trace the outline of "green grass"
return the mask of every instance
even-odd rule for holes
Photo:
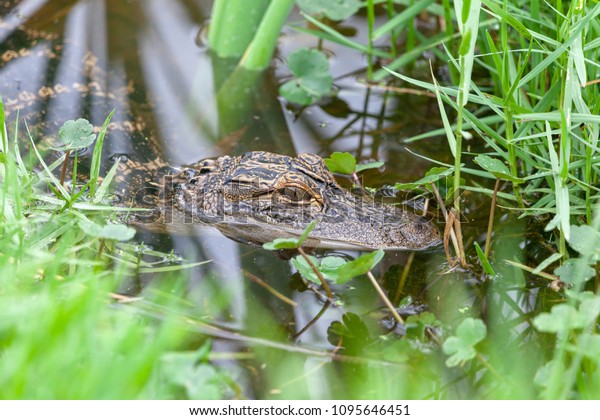
[[[26,169],[15,142],[3,135],[0,158],[0,399],[105,399],[165,398],[187,396],[184,384],[171,380],[155,384],[157,375],[165,370],[172,376],[169,360],[186,354],[179,350],[188,350],[180,319],[163,313],[172,307],[160,297],[162,287],[168,287],[171,302],[178,294],[176,285],[177,275],[162,276],[160,283],[153,283],[137,303],[113,294],[140,272],[160,273],[167,268],[181,270],[186,264],[165,267],[164,261],[169,259],[169,255],[135,248],[101,236],[89,236],[81,227],[81,220],[95,220],[100,223],[114,217],[114,209],[94,201],[106,186],[101,183],[92,196],[85,185],[82,194],[52,193],[50,187],[60,185],[50,170],[35,174]],[[201,365],[210,372],[210,365],[196,359],[181,366]],[[4,113],[0,105],[0,123],[5,134]],[[45,167],[54,169],[62,163],[60,159]]]
[[[196,398],[243,397],[246,379],[254,380],[256,398],[312,398],[315,381],[322,384],[322,395],[333,398],[486,398],[597,398],[600,393],[600,353],[598,275],[600,240],[598,148],[600,100],[599,82],[600,4],[559,1],[556,11],[537,1],[484,0],[479,20],[462,11],[478,5],[473,0],[454,10],[450,2],[396,2],[408,7],[391,10],[388,0],[368,2],[369,43],[365,46],[334,30],[324,20],[305,15],[312,27],[295,23],[293,28],[351,48],[369,57],[368,77],[378,81],[391,75],[434,93],[441,107],[440,129],[406,141],[430,141],[441,133],[449,140],[441,145],[453,151],[451,162],[438,162],[452,179],[448,203],[462,209],[470,204],[456,200],[461,190],[493,196],[492,183],[500,178],[499,205],[515,215],[510,222],[494,225],[493,251],[488,255],[478,247],[466,248],[485,271],[473,270],[483,285],[473,288],[466,285],[463,274],[454,272],[415,274],[427,277],[432,309],[406,318],[404,335],[382,332],[372,308],[365,304],[368,283],[356,278],[342,294],[356,289],[360,297],[337,309],[327,332],[331,349],[317,349],[291,340],[280,319],[264,305],[252,294],[245,297],[252,322],[240,333],[209,324],[229,303],[231,291],[219,289],[218,298],[201,307],[182,292],[185,276],[172,271],[171,257],[113,238],[103,230],[115,216],[113,208],[101,204],[108,185],[101,183],[75,194],[64,189],[53,174],[63,161],[47,163],[47,169],[33,175],[25,166],[15,138],[8,138],[1,106],[0,211],[0,398]],[[520,249],[524,217],[544,220],[546,253],[531,268]],[[449,63],[450,82],[441,82],[427,75],[418,80],[402,73],[426,51]],[[142,272],[165,276],[145,287],[138,301],[126,301],[113,294]],[[429,37],[410,22],[423,10],[446,21],[446,30]],[[211,350],[210,337],[241,344],[240,352],[216,353]],[[469,134],[483,157],[472,161],[462,139]],[[374,25],[373,7],[387,6],[388,24]],[[394,287],[392,269],[383,276],[391,299],[396,296]],[[214,359],[243,362],[230,369],[218,367]],[[384,45],[387,38],[406,41],[409,47]],[[549,291],[561,281],[573,284],[569,290]],[[375,58],[387,60],[385,69],[376,67]]]

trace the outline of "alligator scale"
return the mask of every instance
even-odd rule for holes
[[[420,250],[438,244],[440,235],[436,227],[413,211],[377,202],[370,196],[352,194],[340,186],[318,155],[302,154],[292,157],[266,152],[251,152],[238,156],[224,156],[214,159],[206,159],[183,168],[174,169],[160,159],[163,152],[152,121],[145,117],[153,108],[144,102],[145,90],[136,84],[122,83],[110,84],[118,76],[105,71],[100,60],[84,46],[62,41],[53,33],[23,24],[17,5],[21,2],[4,0],[0,5],[0,88],[11,129],[17,112],[20,120],[24,120],[40,148],[44,148],[65,120],[84,117],[98,127],[112,108],[118,109],[109,128],[104,156],[107,168],[113,163],[107,157],[126,154],[130,157],[121,161],[116,179],[116,196],[122,198],[118,205],[125,207],[143,207],[146,212],[132,212],[127,221],[136,226],[153,230],[182,231],[176,226],[200,224],[212,226],[231,239],[244,243],[259,245],[279,237],[298,237],[313,220],[318,221],[305,244],[310,248]],[[63,75],[60,57],[71,56],[73,67]],[[82,174],[90,156],[89,151],[79,155]],[[41,79],[37,69],[46,69],[46,76]]]

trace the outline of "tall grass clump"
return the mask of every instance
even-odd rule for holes
[[[51,171],[62,164],[62,160],[40,166],[37,173],[26,168],[24,162],[30,160],[21,154],[22,142],[17,142],[17,127],[10,139],[0,101],[0,399],[101,399],[168,398],[174,395],[165,381],[160,387],[151,386],[158,371],[164,367],[166,358],[184,348],[185,337],[173,316],[160,315],[170,307],[155,300],[149,294],[134,300],[116,293],[140,273],[166,270],[137,257],[124,242],[131,238],[128,227],[106,221],[114,217],[114,208],[93,200],[108,189],[103,180],[99,180],[93,195],[89,193],[89,184],[71,183],[70,192],[58,182]],[[150,315],[139,304],[152,305],[159,309]],[[171,295],[176,290],[165,276]],[[149,290],[159,291],[162,286],[154,284]]]
[[[438,95],[446,135],[455,158],[454,171],[458,174],[463,164],[461,138],[467,130],[484,140],[484,154],[473,161],[483,170],[471,166],[462,170],[472,175],[508,182],[512,187],[510,194],[502,194],[503,204],[529,215],[549,218],[546,227],[548,231],[557,230],[556,251],[564,261],[568,258],[567,242],[573,222],[592,223],[592,206],[598,199],[596,156],[600,120],[598,116],[599,98],[598,82],[600,71],[598,63],[600,27],[597,22],[600,6],[592,2],[561,2],[557,8],[541,8],[535,1],[524,7],[519,2],[484,0],[479,24],[473,18],[474,14],[467,8],[479,6],[476,1],[456,2],[455,20],[471,28],[470,33],[461,28],[462,42],[456,54],[446,48],[450,65],[461,75],[458,86],[441,87],[435,80],[431,83],[415,80],[399,73],[393,73],[404,80],[430,90]],[[473,58],[473,68],[480,73],[488,73],[488,86],[477,85],[470,80],[469,56]],[[493,194],[491,189],[461,185],[455,176],[454,207],[461,206],[456,199],[461,189]],[[447,115],[449,108],[455,112],[455,123]],[[412,141],[430,136],[433,132],[407,140]],[[496,27],[488,26],[491,19]]]

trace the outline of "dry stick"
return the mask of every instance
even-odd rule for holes
[[[460,255],[459,247],[455,232],[451,229],[453,225],[453,220],[451,224],[448,219],[448,213],[446,209],[445,205],[437,188],[433,182],[430,183],[443,215],[446,223],[446,228],[444,232],[444,246],[448,260],[449,264],[452,264],[448,248],[447,231],[449,231],[449,235],[452,241],[456,256]],[[450,228],[447,226],[450,225]]]
[[[451,209],[451,213],[454,214],[454,228],[456,235],[459,248],[459,253],[460,263],[463,268],[469,268],[466,262],[466,258],[464,250],[462,233],[461,226],[460,217],[456,213],[456,208]]]
[[[70,150],[66,150],[65,156],[65,160],[61,170],[61,175],[60,182],[61,186],[64,186],[64,181],[66,177],[66,174],[69,160],[70,154]]]
[[[420,96],[427,96],[432,98],[436,98],[436,95],[433,93],[428,91],[408,88],[404,88],[393,86],[376,84],[372,83],[363,83],[367,86],[374,89],[374,90],[387,91],[395,93],[408,94],[412,94]]]
[[[600,83],[600,79],[597,79],[589,81],[584,85],[581,86],[584,87],[584,88],[591,85]]]
[[[255,275],[246,270],[242,270],[243,274],[250,280],[263,287],[272,294],[279,299],[284,302],[293,307],[295,307],[299,304],[285,296],[279,292],[271,286]]]
[[[303,250],[301,246],[297,247],[297,248],[299,252],[304,258],[310,266],[321,282],[322,285],[326,292],[328,298],[330,299],[334,296],[333,295],[329,286],[324,278],[318,269]]]
[[[379,295],[386,305],[390,310],[393,316],[399,324],[403,325],[404,322],[396,310],[396,309],[390,301],[373,275],[369,270],[366,274]]]
[[[295,341],[296,340],[305,332],[316,323],[325,312],[330,305],[331,304],[331,300],[327,300],[318,313],[313,319],[309,322],[297,333],[293,336],[293,340]]]
[[[443,241],[444,247],[448,262],[452,267],[452,263],[453,264],[449,249],[449,240],[453,233],[454,233],[452,229],[454,224],[455,213],[451,211],[447,218],[443,237]],[[455,252],[457,256],[460,255],[458,251],[455,247]],[[453,237],[453,243],[455,238]]]
[[[496,181],[493,193],[490,209],[490,213],[489,217],[487,233],[484,251],[486,257],[488,259],[491,248],[492,229],[493,227],[495,209],[498,189],[499,189],[500,180],[499,177]]]

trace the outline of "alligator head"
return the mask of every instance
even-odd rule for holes
[[[206,159],[183,169],[170,178],[171,188],[166,201],[185,223],[200,223],[214,226],[226,236],[239,242],[259,245],[280,237],[298,237],[312,220],[318,221],[305,243],[307,247],[363,250],[372,249],[401,250],[422,250],[440,243],[440,233],[433,224],[409,208],[405,209],[376,202],[373,198],[351,194],[337,183],[321,157],[311,154],[302,154],[294,158],[267,152],[251,152],[235,157],[225,156],[214,159]]]

